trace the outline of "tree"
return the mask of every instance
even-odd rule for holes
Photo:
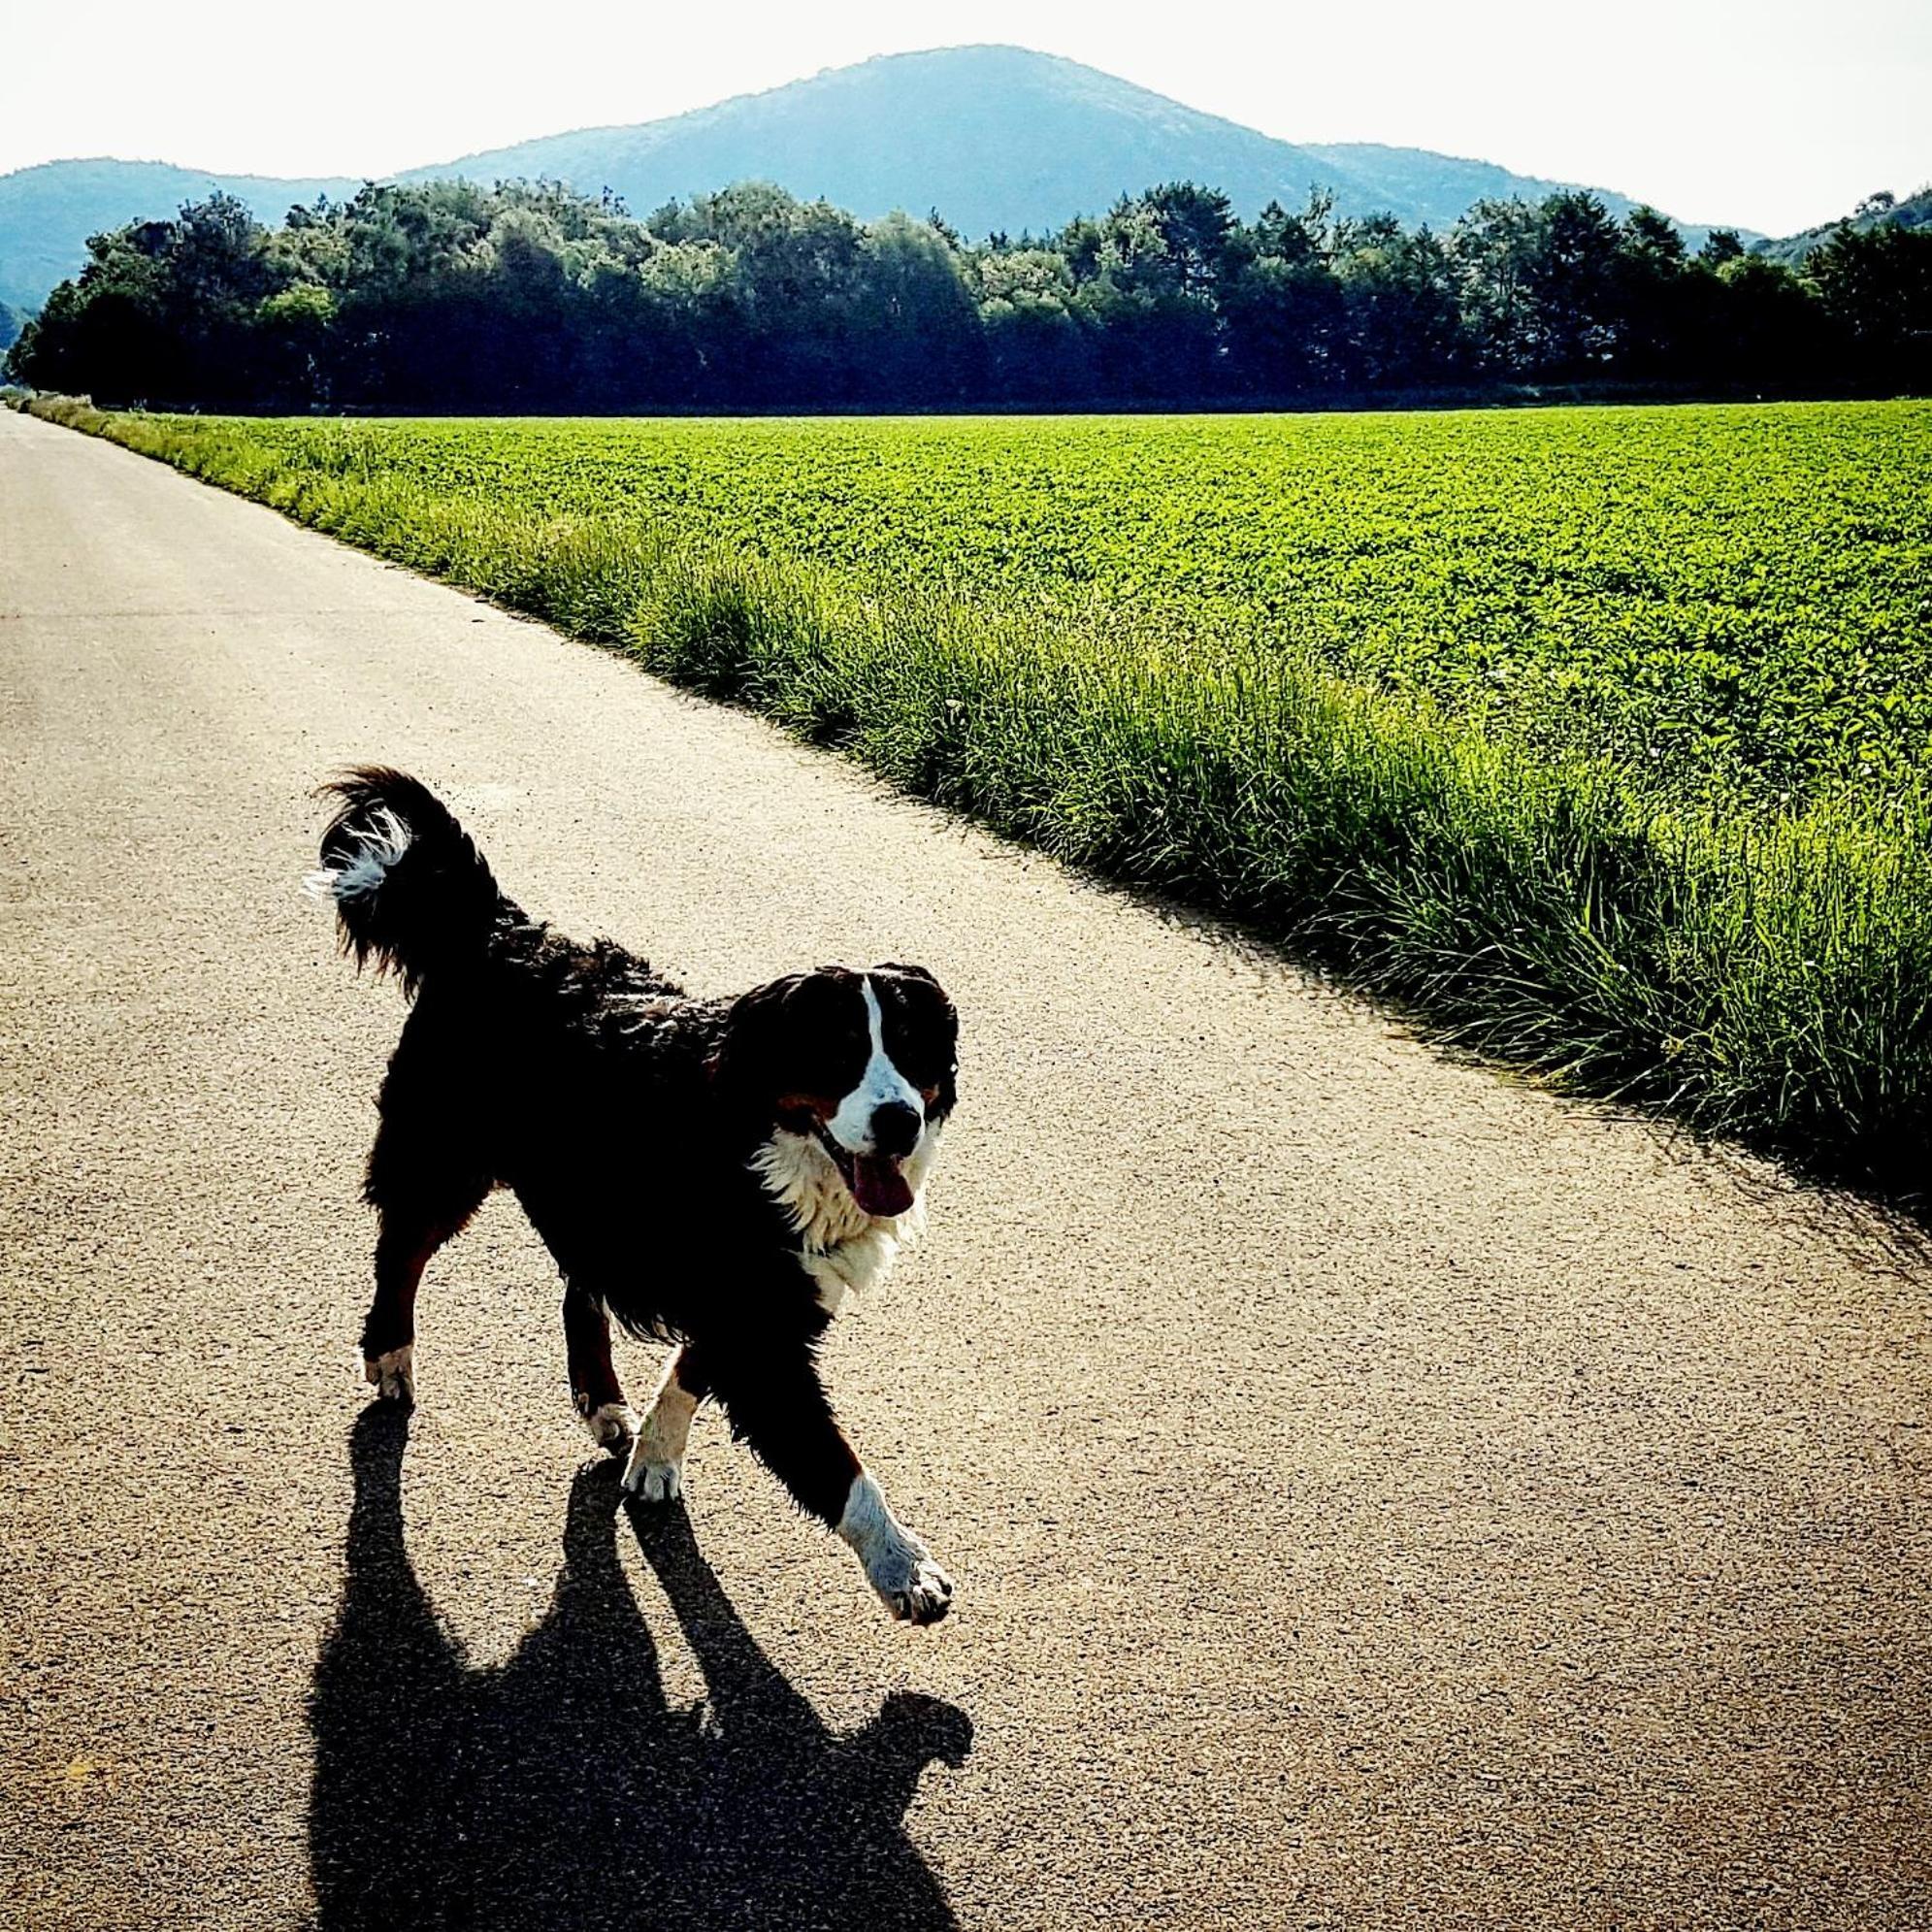
[[[258,359],[264,384],[264,399],[277,408],[295,409],[328,403],[331,391],[331,330],[337,308],[331,291],[315,282],[294,281],[260,300],[254,319],[259,336]]]
[[[1653,208],[1637,207],[1623,220],[1615,254],[1613,314],[1618,373],[1654,378],[1671,373],[1696,333],[1699,287],[1689,265],[1684,239],[1674,224]]]
[[[1238,226],[1228,198],[1221,192],[1184,181],[1153,187],[1142,197],[1141,205],[1160,231],[1176,291],[1191,298],[1211,300],[1228,269],[1228,251]]]
[[[1358,386],[1410,385],[1448,380],[1456,372],[1460,343],[1460,312],[1454,267],[1444,246],[1426,227],[1409,235],[1390,215],[1343,224],[1336,237],[1333,274],[1341,296],[1343,363],[1348,378]]]
[[[633,218],[618,200],[544,181],[367,184],[344,202],[297,207],[272,231],[221,195],[90,240],[86,265],[16,332],[5,365],[19,379],[115,402],[219,409],[641,410],[664,409],[1161,405],[1209,407],[1443,384],[1639,380],[1761,392],[1925,387],[1932,324],[1932,235],[1911,227],[1905,203],[1876,226],[1845,223],[1793,274],[1718,231],[1692,260],[1673,224],[1646,208],[1618,222],[1588,194],[1480,203],[1444,238],[1378,216],[1342,219],[1320,191],[1297,213],[1272,202],[1245,225],[1222,193],[1190,180],[1159,184],[1048,236],[997,236],[970,249],[945,224],[896,214],[869,224],[765,182],[743,182]]]
[[[1270,201],[1253,225],[1237,233],[1229,246],[1230,265],[1222,294],[1228,382],[1234,393],[1250,397],[1286,398],[1309,394],[1345,380],[1343,293],[1333,266],[1332,196],[1314,190],[1300,214]]]
[[[1583,191],[1553,194],[1542,203],[1529,267],[1528,291],[1537,313],[1543,373],[1574,379],[1603,371],[1612,360],[1617,345],[1616,290],[1619,232],[1604,204],[1593,195]]]
[[[1471,352],[1479,370],[1521,377],[1536,372],[1545,351],[1540,310],[1535,296],[1542,225],[1537,212],[1519,200],[1480,200],[1457,222],[1450,239],[1451,257],[1458,278],[1461,309]]]
[[[1864,230],[1843,223],[1804,263],[1804,278],[1817,293],[1827,315],[1849,338],[1867,381],[1918,388],[1932,376],[1932,235],[1886,224]]]
[[[1089,398],[1095,381],[1090,356],[1091,331],[1074,313],[1075,278],[1064,255],[1048,247],[982,251],[972,262],[989,383],[995,400],[1043,407],[1062,406]]]
[[[854,332],[867,343],[865,387],[870,398],[886,405],[957,403],[970,397],[982,377],[980,319],[957,251],[938,230],[896,213],[863,231],[860,289],[853,315]]]
[[[1772,390],[1803,383],[1805,371],[1824,371],[1830,360],[1827,327],[1822,306],[1790,269],[1758,255],[1745,254],[1724,263],[1716,273],[1723,292],[1721,326],[1729,379]]]

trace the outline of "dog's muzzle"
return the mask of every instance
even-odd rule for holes
[[[911,1107],[895,1101],[876,1109],[871,1119],[873,1151],[858,1154],[842,1146],[822,1123],[816,1127],[818,1138],[831,1157],[861,1209],[875,1218],[890,1218],[903,1214],[913,1206],[914,1191],[903,1170],[903,1162],[915,1149],[925,1123]]]

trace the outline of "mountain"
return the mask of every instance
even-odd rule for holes
[[[140,219],[172,216],[182,203],[219,190],[238,196],[266,223],[278,223],[292,206],[325,193],[333,198],[352,194],[361,182],[342,178],[300,180],[216,174],[160,163],[96,158],[47,163],[0,176],[0,305],[34,310],[57,281],[75,273],[84,260],[86,237]]]
[[[822,196],[863,217],[935,208],[966,235],[1049,229],[1158,182],[1188,179],[1224,189],[1246,216],[1273,198],[1297,207],[1315,184],[1332,189],[1341,213],[1392,213],[1406,224],[1446,225],[1485,195],[1539,197],[1563,184],[1425,150],[1369,145],[1298,146],[1204,113],[1076,62],[1013,47],[980,46],[886,56],[659,121],[565,133],[413,170],[399,179],[557,177],[591,194],[609,187],[641,215],[665,201],[748,179],[771,180],[806,199]],[[273,222],[293,204],[354,191],[354,180],[292,180],[216,175],[159,164],[92,160],[49,163],[0,177],[0,302],[29,308],[83,261],[85,236],[131,220],[170,215],[180,202],[223,187]],[[1620,215],[1633,203],[1600,188],[1603,201]]]
[[[1187,179],[1222,189],[1250,217],[1272,198],[1298,207],[1316,183],[1333,188],[1342,213],[1394,213],[1405,224],[1446,225],[1484,195],[1543,196],[1561,184],[1424,150],[1373,146],[1295,146],[1064,58],[1002,45],[884,56],[671,118],[631,126],[588,129],[474,154],[404,177],[420,180],[458,173],[487,180],[551,175],[592,193],[608,186],[640,214],[667,200],[748,178],[771,180],[806,199],[822,197],[864,217],[936,208],[964,234],[1049,229],[1158,182]],[[1598,190],[1619,215],[1635,205],[1622,195]]]
[[[1494,163],[1457,158],[1427,150],[1370,144],[1312,145],[1304,150],[1322,166],[1322,178],[1335,182],[1338,209],[1349,214],[1391,209],[1400,213],[1405,225],[1447,228],[1478,200],[1516,198],[1533,201],[1579,184],[1516,174]],[[1633,199],[1599,186],[1591,190],[1620,220],[1639,204]],[[1677,223],[1693,246],[1700,246],[1710,231],[1707,225]]]
[[[1882,206],[1864,205],[1848,219],[1853,230],[1865,231],[1887,226],[1932,230],[1932,184]],[[1795,266],[1844,225],[1842,221],[1812,228],[1795,235],[1757,243],[1753,252]]]

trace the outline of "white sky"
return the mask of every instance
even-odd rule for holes
[[[1518,171],[1617,188],[1686,218],[1784,232],[1830,218],[1880,186],[1904,194],[1932,179],[1932,5],[1926,0],[1840,0],[1831,5],[1647,0],[1586,8],[1552,0],[1386,0],[1293,9],[1209,0],[1142,11],[1091,0],[959,0],[911,10],[862,0],[748,0],[713,7],[565,0],[545,8],[358,0],[313,9],[277,0],[75,0],[22,4],[0,36],[0,172],[42,160],[97,153],[272,175],[376,175],[573,127],[649,119],[887,51],[998,40],[1068,55],[1287,140],[1385,142],[1491,159]]]

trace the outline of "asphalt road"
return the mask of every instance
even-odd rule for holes
[[[103,443],[0,412],[0,1921],[11,1927],[574,1926],[1918,1927],[1932,1919],[1932,1272],[1858,1210],[1442,1058],[1375,1011],[1223,934],[1099,889],[592,650],[377,564]],[[424,1292],[413,1425],[370,1414],[354,1348],[373,1231],[355,1194],[399,995],[350,974],[296,880],[312,860],[316,779],[357,758],[404,763],[446,791],[522,902],[575,932],[609,931],[709,992],[831,959],[920,958],[951,984],[966,1016],[962,1093],[924,1249],[836,1329],[828,1372],[859,1447],[960,1584],[953,1618],[925,1633],[891,1625],[843,1549],[803,1524],[707,1411],[694,1435],[688,1522],[627,1518],[569,1412],[552,1266],[506,1199],[436,1263]]]

